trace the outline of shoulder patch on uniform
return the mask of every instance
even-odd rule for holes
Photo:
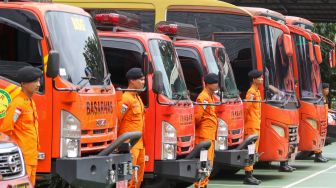
[[[208,102],[209,101],[205,100],[202,102],[208,104]],[[203,105],[203,108],[206,109],[207,105]]]
[[[253,100],[254,98],[254,94],[251,94],[250,96],[250,100]]]
[[[126,104],[122,104],[121,113],[123,114],[127,111],[128,107]]]
[[[20,116],[22,112],[22,109],[18,108],[16,108],[14,113],[13,118],[14,123],[16,123],[16,122]]]

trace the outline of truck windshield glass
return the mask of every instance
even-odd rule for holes
[[[315,89],[314,93],[316,92],[320,97],[323,96],[322,89],[322,81],[320,71],[319,65],[316,59],[316,55],[315,48],[313,48],[315,57],[314,62],[312,65],[313,72],[311,73],[313,73],[312,77],[313,81],[313,89]]]
[[[293,101],[297,99],[294,95],[294,81],[292,65],[292,59],[286,55],[284,48],[283,39],[283,34],[282,30],[266,25],[259,25],[260,39],[260,43],[263,57],[265,84],[268,80],[269,88],[266,92],[266,96],[268,100],[273,101],[279,101],[288,100],[287,93]]]
[[[85,84],[90,85],[100,85],[104,84],[104,79],[107,73],[105,62],[100,44],[92,20],[88,17],[80,15],[63,12],[48,12],[46,15],[46,21],[50,35],[52,44],[52,48],[58,51],[60,55],[60,66],[59,75],[64,79],[76,85],[81,85]]]
[[[224,48],[212,47],[207,47],[203,49],[209,73],[213,73],[218,74],[219,70],[222,70],[219,72],[222,72],[225,83],[225,90],[223,91],[224,97],[228,97],[230,98],[237,97],[238,95],[238,91],[235,82],[234,74],[233,73],[228,56],[226,53]]]
[[[313,85],[314,74],[313,65],[309,57],[309,41],[302,36],[298,35],[294,35],[295,43],[296,47],[295,47],[297,59],[299,66],[299,78],[300,86],[301,98],[307,98],[307,99],[316,97],[316,91]]]
[[[179,61],[177,57],[178,57],[172,43],[168,41],[162,40],[154,39],[149,41],[149,47],[151,55],[153,60],[154,68],[156,71],[160,71],[162,72],[164,88],[162,94],[169,98],[174,100],[187,99],[187,91],[185,81],[183,75],[182,69]]]

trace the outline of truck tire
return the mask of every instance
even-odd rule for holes
[[[313,151],[303,151],[299,152],[296,156],[296,160],[307,160],[311,159],[311,156],[315,154],[314,153]]]
[[[171,188],[175,187],[176,183],[173,182],[168,180],[169,179],[161,178],[156,178],[152,179],[148,179],[144,180],[142,184],[142,188]]]

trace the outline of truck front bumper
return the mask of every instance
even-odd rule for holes
[[[256,162],[257,162],[259,157],[258,153],[253,154],[249,155],[248,152],[248,150],[244,149],[240,150],[236,150],[232,149],[234,150],[215,151],[214,167],[215,166],[227,166],[239,168],[242,168],[246,166],[252,165]]]
[[[183,182],[190,182],[190,183],[200,180],[198,179],[202,179],[206,176],[209,175],[210,169],[211,171],[210,161],[201,162],[199,159],[195,158],[196,159],[189,159],[173,160],[159,161],[155,161],[155,168],[154,172],[156,176],[158,176],[171,180],[175,180]]]
[[[76,187],[105,187],[109,184],[114,184],[119,181],[130,180],[132,176],[132,165],[131,154],[127,153],[128,154],[111,154],[107,156],[93,156],[78,158],[64,158],[56,160],[56,173],[62,178],[70,184]]]

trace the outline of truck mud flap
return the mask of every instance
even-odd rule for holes
[[[198,159],[183,159],[179,160],[173,160],[159,161],[155,161],[155,167],[154,172],[156,176],[159,176],[165,178],[165,179],[176,180],[183,182],[189,182],[191,183],[202,178],[200,173],[199,172],[200,169],[205,165],[207,169],[210,169],[210,163],[209,161],[205,162],[202,162]]]
[[[56,160],[56,173],[62,178],[66,181],[73,186],[78,187],[96,187],[94,188],[105,187],[109,184],[114,184],[118,181],[127,180],[131,179],[132,175],[131,174],[132,165],[131,154],[113,154],[106,156],[94,156],[78,158],[65,158]]]

